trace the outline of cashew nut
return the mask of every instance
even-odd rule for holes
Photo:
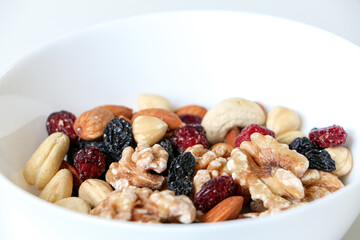
[[[262,108],[256,103],[248,100],[237,98],[233,98],[224,101],[216,105],[206,113],[202,121],[202,125],[207,133],[207,138],[211,144],[223,141],[228,130],[235,126],[244,127],[252,123],[256,123],[261,125],[265,123],[266,117],[264,112]]]

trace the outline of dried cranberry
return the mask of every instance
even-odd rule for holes
[[[101,153],[100,149],[94,146],[90,146],[92,147],[87,147],[82,149],[77,152],[74,158],[74,166],[80,178],[84,181],[87,179],[93,178],[97,178],[102,175],[105,171],[106,160],[106,156],[102,153]]]
[[[335,125],[333,125],[328,127],[322,128],[315,128],[310,131],[309,135],[309,139],[319,147],[322,148],[332,147],[341,145],[341,144],[345,143],[347,137],[347,133],[341,126]]]
[[[210,180],[204,184],[200,191],[196,195],[194,201],[195,207],[199,210],[203,212],[207,212],[209,210],[217,204],[226,198],[235,194],[236,188],[236,184],[232,177],[226,176],[220,176]]]
[[[186,124],[201,124],[202,120],[202,118],[198,116],[190,114],[181,114],[183,115],[179,115],[179,117],[182,121],[183,122]]]
[[[245,141],[249,141],[251,140],[250,137],[253,133],[257,132],[263,135],[269,135],[273,137],[275,137],[275,133],[271,130],[254,123],[252,124],[250,124],[244,128],[242,130],[238,136],[236,138],[234,147],[239,147],[242,142]]]
[[[46,122],[46,128],[49,135],[55,132],[61,132],[67,135],[70,139],[70,141],[72,145],[76,144],[79,140],[79,138],[76,134],[73,128],[73,125],[76,119],[75,115],[67,111],[58,111],[60,112],[55,112],[49,115]]]
[[[190,124],[176,129],[173,134],[171,138],[171,141],[174,146],[178,152],[182,153],[183,152],[189,147],[193,146],[197,144],[200,144],[204,146],[204,148],[208,148],[210,146],[206,137],[206,133],[204,129],[201,125],[195,124]]]

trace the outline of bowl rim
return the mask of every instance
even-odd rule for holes
[[[359,50],[360,57],[360,47],[348,40],[326,30],[322,29],[300,22],[280,17],[272,16],[264,14],[227,10],[180,10],[178,11],[172,11],[129,16],[100,23],[85,27],[68,33],[47,42],[29,51],[5,67],[0,73],[0,86],[7,74],[13,70],[19,65],[25,63],[33,57],[55,46],[64,42],[80,36],[95,32],[104,28],[126,23],[135,19],[147,18],[156,16],[167,17],[168,15],[199,14],[237,14],[263,18],[277,21],[281,21],[312,29],[327,35],[332,38],[336,38],[353,47]],[[41,199],[34,195],[26,191],[11,181],[0,172],[0,186],[4,189],[8,189],[21,197],[25,201],[43,208],[48,211],[53,213],[62,215],[68,218],[75,218],[81,221],[90,221],[97,224],[105,224],[111,227],[119,227],[119,225],[125,226],[133,230],[138,230],[139,223],[143,229],[148,230],[160,229],[163,230],[182,230],[191,231],[201,229],[208,228],[209,224],[205,223],[191,224],[146,224],[134,222],[116,221],[80,213],[60,207]],[[289,214],[292,215],[305,208],[314,208],[333,198],[337,198],[338,196],[355,189],[360,189],[360,179],[357,179],[352,182],[345,185],[345,187],[325,197],[309,203],[299,208],[290,209],[286,211],[282,211],[274,215],[253,219],[241,219],[242,224],[247,224],[249,225],[256,224],[260,221],[265,223],[278,218],[286,218]],[[238,224],[239,220],[234,221],[227,221],[210,225],[214,228],[221,228]]]

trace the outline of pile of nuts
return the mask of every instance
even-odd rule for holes
[[[328,195],[344,186],[339,177],[348,174],[352,167],[352,156],[350,150],[343,146],[348,133],[338,125],[312,129],[307,137],[301,130],[301,117],[296,111],[283,107],[276,107],[267,112],[261,104],[244,99],[234,98],[225,100],[208,110],[204,106],[188,105],[174,111],[168,99],[154,94],[141,94],[138,99],[138,112],[134,113],[132,109],[118,105],[103,105],[85,112],[78,117],[67,111],[54,112],[47,118],[46,127],[49,135],[32,155],[25,166],[23,174],[26,181],[41,191],[39,197],[54,204],[83,213],[111,219],[151,223],[180,223],[217,222],[236,219],[253,218],[270,215],[305,204]]]

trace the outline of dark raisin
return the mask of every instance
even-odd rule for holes
[[[294,150],[299,153],[303,155],[305,155],[305,153],[313,149],[317,149],[317,146],[311,142],[309,138],[305,137],[297,137],[299,138],[295,138],[289,145],[289,148],[292,150]]]
[[[193,155],[189,152],[185,152],[173,160],[170,166],[167,184],[168,184],[168,189],[172,191],[177,195],[185,195],[189,196],[193,190],[193,185],[192,180],[194,176],[195,170],[195,159]]]
[[[130,123],[126,120],[122,118],[113,118],[107,125],[104,131],[103,139],[106,153],[110,156],[110,161],[120,161],[123,149],[129,146],[132,146],[134,142],[132,131],[132,127]]]
[[[250,124],[244,128],[242,130],[238,136],[236,138],[235,142],[234,147],[239,147],[242,142],[245,141],[249,141],[251,140],[250,137],[253,133],[257,132],[263,135],[269,135],[273,137],[275,137],[275,133],[271,130],[264,127],[258,124],[252,123],[254,124]]]
[[[305,155],[309,161],[309,168],[314,169],[323,170],[321,171],[331,172],[336,170],[335,162],[327,151],[322,149],[311,149],[305,153]]]
[[[217,204],[226,198],[235,194],[236,190],[236,184],[232,177],[226,176],[220,176],[210,180],[204,184],[200,191],[196,195],[194,201],[195,207],[199,210],[203,212],[207,212],[209,210]]]
[[[347,136],[347,132],[340,126],[337,125],[333,125],[328,127],[322,128],[315,128],[310,131],[309,135],[309,139],[319,147],[322,148],[332,147],[342,145],[346,140]]]
[[[158,144],[164,148],[164,149],[168,154],[169,155],[167,163],[167,168],[166,170],[162,172],[162,176],[163,175],[167,176],[168,174],[168,170],[170,167],[172,162],[175,158],[175,152],[174,152],[172,144],[170,140],[168,139],[162,139]]]
[[[189,124],[182,127],[177,128],[174,132],[171,138],[171,141],[173,145],[179,153],[183,153],[187,148],[193,146],[197,144],[200,144],[204,146],[204,148],[209,148],[209,144],[207,139],[206,137],[206,133],[204,129],[201,125],[197,124]]]

